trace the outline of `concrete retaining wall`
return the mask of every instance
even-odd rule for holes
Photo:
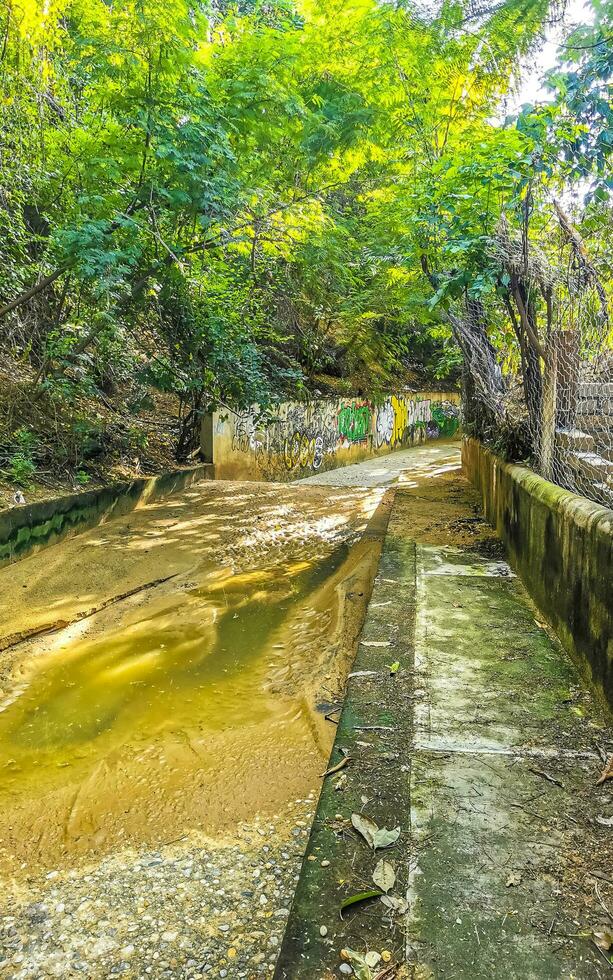
[[[80,492],[27,505],[14,507],[0,513],[0,566],[20,559],[28,554],[54,543],[61,538],[99,524],[114,516],[121,515],[147,503],[153,502],[202,479],[213,478],[212,466],[206,464],[174,471],[151,478],[144,478],[113,484],[106,488]]]
[[[505,463],[472,439],[463,438],[462,456],[465,474],[478,489],[482,497],[485,514],[507,546],[510,558],[544,617],[549,621],[568,650],[586,667],[593,681],[613,708],[613,511],[556,486],[525,467]]]
[[[202,431],[202,447],[205,458],[214,463],[216,479],[291,480],[311,475],[315,472],[345,465],[433,438],[453,436],[458,429],[460,397],[458,393],[425,392],[403,393],[390,396],[378,404],[367,399],[347,398],[300,403],[294,402],[281,404],[267,420],[260,417],[256,409],[238,415],[225,409],[205,418]]]

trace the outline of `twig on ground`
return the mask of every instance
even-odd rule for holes
[[[606,954],[597,944],[594,940],[591,940],[592,944],[594,947],[602,957],[607,964],[609,969],[613,969],[613,964],[609,958]]]
[[[597,882],[595,882],[595,890],[596,896],[601,906],[611,921],[613,922],[613,917],[610,911],[604,902],[600,893]]]
[[[549,782],[563,789],[565,788],[563,783],[559,780],[548,773],[542,770],[530,767],[529,771],[538,776],[545,779]]]
[[[338,721],[336,721],[330,716],[342,710],[342,705],[332,709],[324,715],[324,719],[338,726]]]
[[[353,727],[353,731],[396,731],[397,729],[393,727],[389,726],[377,725],[364,726],[358,725]]]
[[[613,879],[609,878],[603,874],[599,872],[591,870],[587,872],[593,877],[604,881],[609,884],[613,886]]]
[[[395,976],[397,968],[397,964],[394,963],[386,967],[376,975],[375,980],[386,980]]]
[[[333,766],[329,768],[323,773],[321,774],[320,778],[324,778],[339,771],[347,765],[351,760],[351,756],[345,756],[340,762]]]
[[[526,807],[520,803],[511,803],[510,806],[515,808],[519,808],[523,810],[527,813],[537,818],[542,821],[544,821],[545,817],[537,812],[530,809]]]

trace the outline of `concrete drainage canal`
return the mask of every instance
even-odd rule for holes
[[[363,620],[380,552],[391,500],[382,491],[208,483],[140,509],[0,570],[0,590],[9,600],[2,610],[0,696],[0,867],[4,897],[0,941],[1,977],[259,977],[273,972],[335,731],[334,721]]]
[[[0,978],[222,977],[288,980],[459,978],[533,980],[608,976],[611,967],[596,939],[609,936],[602,917],[611,910],[611,769],[613,750],[609,716],[538,613],[479,510],[479,497],[459,475],[458,445],[437,443],[317,476],[318,484],[202,483],[0,569],[3,604],[0,628]]]

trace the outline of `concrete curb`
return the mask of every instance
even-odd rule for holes
[[[387,534],[356,658],[349,677],[347,692],[329,765],[334,765],[347,753],[352,759],[338,774],[346,777],[342,794],[335,791],[336,775],[326,777],[273,980],[316,980],[337,976],[340,948],[363,948],[364,910],[348,909],[340,919],[341,904],[348,895],[373,888],[372,873],[382,855],[400,865],[406,858],[405,844],[410,832],[409,784],[412,718],[406,706],[412,695],[412,673],[410,668],[392,676],[388,665],[399,659],[407,669],[413,660],[415,593],[415,543],[393,539]],[[368,816],[381,827],[402,828],[398,846],[374,853],[351,827],[351,815],[354,811]],[[382,905],[369,922],[369,942],[388,949],[397,961],[404,960],[404,937],[400,929],[391,933]],[[381,531],[385,536],[389,517]],[[396,601],[400,591],[403,602]]]
[[[159,500],[200,480],[213,478],[213,468],[211,464],[204,464],[165,473],[155,477],[115,483],[105,488],[90,490],[10,508],[0,513],[0,566],[13,562],[54,543],[65,537],[95,526],[113,517],[127,513],[139,506]]]
[[[613,511],[553,484],[525,467],[504,462],[474,439],[463,437],[462,456],[464,472],[480,493],[485,514],[507,547],[509,556],[542,614],[549,621],[566,648],[587,671],[592,681],[613,708]]]

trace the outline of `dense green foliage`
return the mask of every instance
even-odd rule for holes
[[[549,79],[555,97],[543,107],[526,107],[517,120],[497,123],[520,58],[532,50],[550,12],[548,0],[509,0],[480,9],[445,0],[436,14],[420,15],[413,6],[364,0],[246,2],[221,9],[181,0],[51,0],[0,0],[0,306],[0,341],[8,355],[29,368],[27,400],[56,406],[128,391],[131,404],[144,403],[152,390],[177,396],[183,421],[177,454],[184,457],[194,443],[200,411],[213,404],[247,405],[315,389],[325,381],[382,390],[398,379],[445,377],[465,360],[488,411],[496,413],[503,393],[499,369],[538,368],[539,346],[551,325],[552,303],[546,287],[531,291],[531,271],[511,268],[500,247],[500,235],[541,248],[547,263],[562,264],[563,232],[550,235],[551,201],[575,184],[591,199],[581,216],[586,236],[601,240],[611,233],[611,4],[600,5],[596,25],[569,38],[565,62]],[[88,422],[68,454],[76,468],[86,456],[80,442],[98,438]],[[11,411],[8,436],[13,460],[27,431]],[[607,269],[611,255],[598,253]]]

